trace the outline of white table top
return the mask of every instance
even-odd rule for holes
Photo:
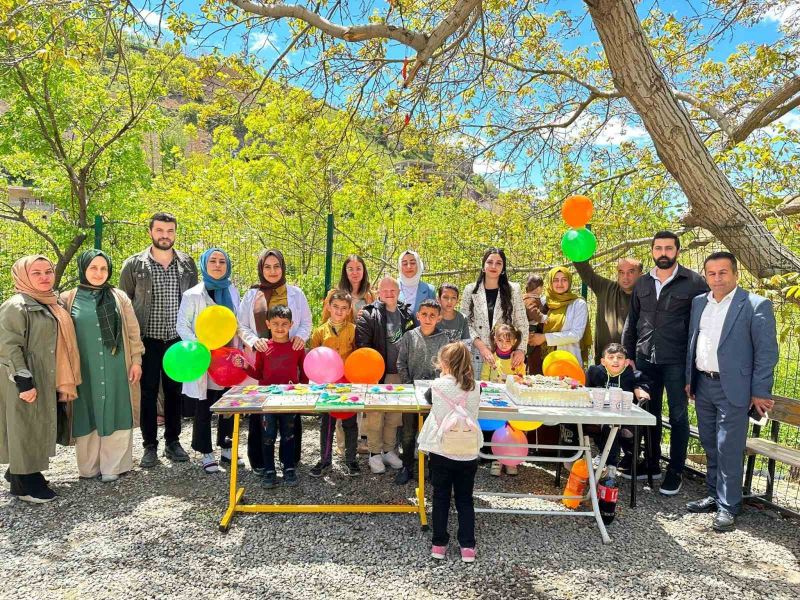
[[[531,406],[519,406],[517,411],[509,410],[498,410],[483,408],[479,411],[479,418],[484,419],[500,420],[531,421],[541,422],[545,425],[572,424],[621,425],[655,426],[656,422],[655,417],[643,409],[634,405],[629,412],[619,412],[608,409],[601,409],[577,407]],[[424,403],[424,392],[430,385],[430,381],[421,381],[415,381],[415,391],[420,405]],[[501,384],[494,384],[500,387],[505,387]]]
[[[526,421],[534,421],[541,422],[545,425],[568,424],[628,425],[651,426],[656,425],[656,417],[636,405],[628,412],[618,412],[604,409],[569,407],[532,406],[530,407],[519,407],[518,411],[503,411],[483,409],[479,410],[479,418],[484,419]]]

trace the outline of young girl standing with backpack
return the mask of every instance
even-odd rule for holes
[[[431,554],[434,559],[445,559],[449,537],[447,529],[451,495],[452,491],[458,516],[458,540],[463,562],[474,562],[476,555],[475,551],[473,489],[478,463],[478,451],[482,444],[482,437],[477,421],[481,394],[475,384],[471,353],[463,342],[455,342],[445,346],[439,351],[436,363],[442,374],[432,384],[426,395],[433,407],[419,434],[419,449],[429,454],[431,478],[434,490],[433,495],[432,521],[433,533]]]

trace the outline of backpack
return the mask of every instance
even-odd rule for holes
[[[439,425],[436,432],[436,436],[439,440],[442,453],[457,456],[472,456],[478,453],[480,446],[479,439],[480,429],[477,423],[466,413],[465,408],[467,393],[463,393],[456,401],[452,400],[440,392],[436,387],[431,390],[435,393],[449,405],[450,410]]]

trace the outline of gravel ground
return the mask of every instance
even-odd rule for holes
[[[0,598],[14,598],[265,598],[553,598],[743,598],[796,599],[800,594],[800,533],[797,520],[786,519],[773,512],[747,507],[736,532],[720,535],[710,530],[711,515],[689,515],[682,509],[685,502],[702,494],[701,481],[688,481],[679,495],[671,500],[647,490],[639,495],[639,509],[629,510],[623,489],[617,519],[609,528],[613,544],[604,546],[592,520],[489,514],[477,514],[478,561],[471,565],[461,563],[453,549],[444,563],[429,558],[430,534],[421,531],[415,514],[335,515],[237,514],[229,533],[221,534],[216,527],[226,504],[227,474],[204,475],[194,452],[190,463],[172,464],[165,459],[152,471],[138,469],[111,484],[78,480],[72,449],[60,449],[47,474],[60,498],[45,506],[29,506],[11,497],[3,484],[0,501]],[[373,476],[361,456],[362,478],[348,479],[336,468],[321,480],[306,475],[318,454],[317,420],[304,418],[303,461],[299,488],[262,491],[247,468],[241,477],[249,503],[296,498],[298,502],[404,502],[413,495],[413,486],[396,487],[388,474]],[[517,479],[501,478],[505,489],[554,493],[552,475],[535,467],[522,467]],[[497,483],[483,467],[478,473],[477,489]],[[183,446],[189,448],[191,424],[184,420]],[[133,452],[137,464],[141,454],[138,431]]]

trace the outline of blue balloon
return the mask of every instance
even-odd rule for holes
[[[482,431],[494,431],[501,428],[505,425],[506,421],[499,420],[479,419],[478,423]]]

